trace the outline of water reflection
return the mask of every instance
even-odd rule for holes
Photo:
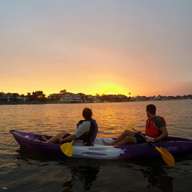
[[[98,162],[90,160],[91,161],[86,160],[82,160],[69,166],[71,171],[71,179],[63,184],[63,192],[81,192],[90,190],[91,187],[93,183],[96,179],[99,172],[100,167]]]
[[[148,183],[147,186],[148,192],[153,192],[157,190],[163,192],[173,192],[173,178],[167,174],[167,173],[164,167],[160,166],[151,166],[153,167],[149,167],[146,169],[141,170],[145,178],[147,178]]]
[[[47,177],[49,178],[49,175],[55,175],[59,174],[62,178],[53,178],[54,181],[58,183],[58,187],[62,187],[62,192],[79,192],[90,191],[94,189],[94,187],[98,187],[99,190],[103,188],[114,192],[118,185],[122,192],[125,192],[128,186],[130,190],[133,189],[142,190],[149,192],[159,191],[162,192],[173,192],[173,178],[168,175],[168,169],[162,166],[161,161],[149,162],[144,162],[141,164],[137,163],[133,163],[125,161],[102,161],[87,159],[70,159],[63,161],[59,162],[52,161],[55,163],[52,165],[51,161],[45,161],[45,159],[39,158],[33,156],[34,161],[25,154],[19,152],[18,160],[25,168],[24,161],[28,166],[33,165],[35,161],[38,169],[41,170],[42,163],[45,167]],[[102,172],[98,181],[97,176],[101,169]],[[137,183],[133,177],[133,176],[137,177]],[[41,171],[40,170],[39,175],[41,176]],[[50,183],[50,187],[53,187]],[[31,161],[33,162],[31,165]]]

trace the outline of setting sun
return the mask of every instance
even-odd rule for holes
[[[90,89],[90,93],[93,94],[119,94],[130,95],[130,91],[129,89],[122,86],[118,84],[110,82],[102,82],[104,83],[99,83],[94,86],[93,89]]]

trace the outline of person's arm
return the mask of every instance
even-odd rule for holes
[[[80,137],[89,131],[91,125],[90,121],[85,121],[79,125],[77,129],[75,135],[74,133],[75,137],[75,138],[79,138]]]
[[[70,142],[74,140],[75,139],[75,135],[73,134],[71,135],[70,135],[62,139],[60,139],[60,142],[63,143]]]
[[[75,134],[70,135],[60,140],[61,143],[70,142],[76,139],[77,138],[78,138],[85,133],[89,131],[90,126],[90,122],[84,121],[86,122],[84,122],[79,125],[78,126],[77,130],[76,130]]]
[[[153,140],[155,141],[154,142],[160,141],[161,140],[167,137],[168,137],[168,132],[166,126],[166,122],[164,118],[162,117],[160,117],[159,127],[161,130],[161,135]]]
[[[154,142],[156,142],[161,140],[167,137],[168,137],[168,132],[166,126],[163,126],[162,128],[161,126],[161,130],[162,132],[160,136],[154,139]]]

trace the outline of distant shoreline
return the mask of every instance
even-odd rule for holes
[[[191,98],[188,98],[184,99],[169,99],[165,100],[167,99],[161,100],[142,100],[126,101],[106,102],[70,102],[72,103],[68,102],[69,103],[63,102],[44,102],[40,103],[42,102],[26,103],[0,103],[0,106],[11,105],[43,105],[58,104],[67,104],[65,105],[74,104],[98,104],[113,103],[126,103],[141,102],[158,102],[163,101],[161,102],[168,101],[177,101],[192,100]]]
[[[29,104],[27,105],[34,104],[56,104],[77,103],[114,103],[142,101],[158,101],[173,100],[177,100],[192,99],[192,94],[185,95],[169,96],[164,96],[160,95],[156,96],[131,96],[131,92],[128,96],[121,94],[115,94],[89,95],[82,93],[76,93],[68,92],[66,89],[62,90],[58,93],[53,93],[47,96],[42,92],[44,91],[35,91],[31,93],[27,93],[26,95],[15,93],[8,93],[0,92],[0,105],[10,105]]]

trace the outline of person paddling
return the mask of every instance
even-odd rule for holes
[[[83,145],[89,146],[94,145],[94,142],[97,135],[98,129],[97,123],[96,120],[92,119],[92,110],[88,108],[84,108],[82,112],[82,115],[84,119],[79,121],[77,124],[76,130],[74,134],[68,134],[68,133],[64,131],[51,138],[46,141],[49,142],[60,144],[73,141],[78,144]]]
[[[156,106],[152,104],[150,104],[146,106],[146,113],[148,118],[146,122],[145,134],[143,134],[140,132],[125,130],[115,141],[111,143],[113,146],[118,147],[124,144],[130,144],[148,142],[156,142],[167,138],[168,136],[168,132],[166,126],[166,122],[164,118],[156,115]]]

